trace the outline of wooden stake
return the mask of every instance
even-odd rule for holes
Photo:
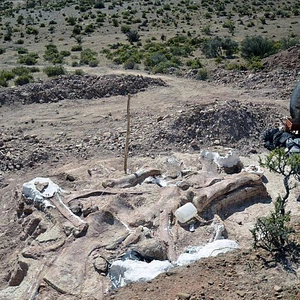
[[[127,107],[127,124],[126,139],[125,146],[124,163],[124,171],[126,175],[127,173],[127,164],[129,148],[129,144],[130,130],[130,100],[131,96],[132,95],[128,94]]]

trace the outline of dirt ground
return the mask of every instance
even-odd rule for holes
[[[253,250],[250,230],[258,216],[266,215],[272,208],[271,201],[256,201],[251,205],[242,206],[223,219],[229,238],[238,241],[240,250],[213,258],[208,258],[181,268],[176,268],[155,278],[152,282],[132,284],[114,291],[107,290],[107,286],[99,286],[97,282],[88,281],[88,270],[83,284],[90,291],[68,292],[68,286],[80,289],[74,282],[65,281],[62,290],[49,284],[51,277],[46,271],[60,262],[57,255],[66,255],[71,241],[67,238],[62,246],[55,246],[53,242],[47,242],[48,252],[44,254],[32,249],[38,246],[37,240],[39,233],[30,232],[30,214],[44,221],[43,213],[31,208],[23,209],[21,219],[18,215],[22,184],[36,177],[48,177],[65,189],[77,194],[92,189],[101,189],[101,182],[108,178],[121,177],[123,172],[123,159],[126,128],[126,95],[108,95],[102,98],[82,99],[65,99],[48,103],[21,104],[16,100],[13,105],[3,104],[0,108],[0,151],[2,163],[0,173],[1,227],[0,235],[1,239],[0,254],[1,261],[0,276],[0,299],[101,299],[99,290],[103,291],[106,299],[300,299],[299,283],[297,266],[293,266],[293,272],[285,270],[264,253]],[[202,149],[224,153],[231,147],[240,154],[244,165],[257,164],[259,155],[263,155],[266,151],[263,147],[262,134],[267,128],[279,126],[282,118],[288,114],[289,99],[278,99],[243,88],[173,77],[162,76],[165,86],[152,85],[131,96],[131,137],[128,165],[129,173],[133,173],[144,166],[161,167],[168,157],[174,157],[186,167],[195,168]],[[265,170],[265,184],[272,200],[283,190],[281,178]],[[126,192],[125,199],[112,198],[110,210],[116,209],[120,218],[132,225],[135,220],[126,220],[128,209],[125,202],[131,199]],[[156,187],[153,192],[149,186],[143,188],[143,197],[133,196],[139,189],[132,189],[134,207],[146,206],[155,201],[151,193],[158,192]],[[296,188],[292,193],[289,203],[296,229],[300,224],[298,195],[300,190]],[[196,244],[207,241],[210,236],[209,230],[203,235],[206,229],[199,229],[198,233],[185,233],[185,241]],[[89,251],[87,246],[80,239],[90,238],[94,247],[100,243],[92,229],[87,237],[75,239],[80,251]],[[76,252],[69,266],[69,273],[83,270]],[[23,281],[12,284],[12,277],[18,282],[18,270]],[[93,197],[88,201],[98,203],[99,198]],[[102,237],[112,241],[112,234]],[[187,245],[179,244],[180,251]],[[92,212],[87,218],[93,218]],[[26,257],[26,250],[31,251]],[[123,227],[118,223],[121,232]]]

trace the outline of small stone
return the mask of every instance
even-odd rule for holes
[[[277,285],[275,285],[274,288],[275,292],[282,292],[283,291],[282,287],[281,287]]]
[[[102,257],[97,257],[93,263],[95,270],[101,274],[102,275],[106,275],[108,270],[108,264],[106,260]]]
[[[189,300],[191,296],[190,294],[184,293],[178,293],[177,295],[177,299],[180,300]]]
[[[208,281],[208,283],[209,285],[213,285],[215,283],[212,281]]]
[[[237,295],[241,296],[239,297],[244,297],[246,293],[243,291],[237,291]]]

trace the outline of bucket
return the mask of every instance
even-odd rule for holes
[[[197,212],[197,210],[195,206],[190,202],[188,203],[187,203],[182,206],[175,211],[175,215],[177,219],[180,223],[185,223],[191,219],[196,216]]]

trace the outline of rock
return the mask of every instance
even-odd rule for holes
[[[107,262],[103,257],[99,256],[97,257],[96,257],[93,263],[93,265],[96,271],[102,275],[106,275],[108,271],[108,264]]]
[[[283,290],[281,286],[275,285],[274,287],[274,291],[277,292],[282,292]]]
[[[167,249],[166,245],[162,242],[155,239],[147,239],[143,241],[137,246],[137,251],[141,253],[143,256],[147,256],[153,258],[157,260],[164,260],[168,259],[167,254]]]
[[[9,286],[16,286],[20,285],[24,278],[27,274],[28,268],[28,264],[22,261],[18,261],[18,262],[15,268],[10,277],[9,284]]]
[[[191,295],[186,293],[178,293],[177,295],[177,299],[180,300],[189,300],[191,297]]]

